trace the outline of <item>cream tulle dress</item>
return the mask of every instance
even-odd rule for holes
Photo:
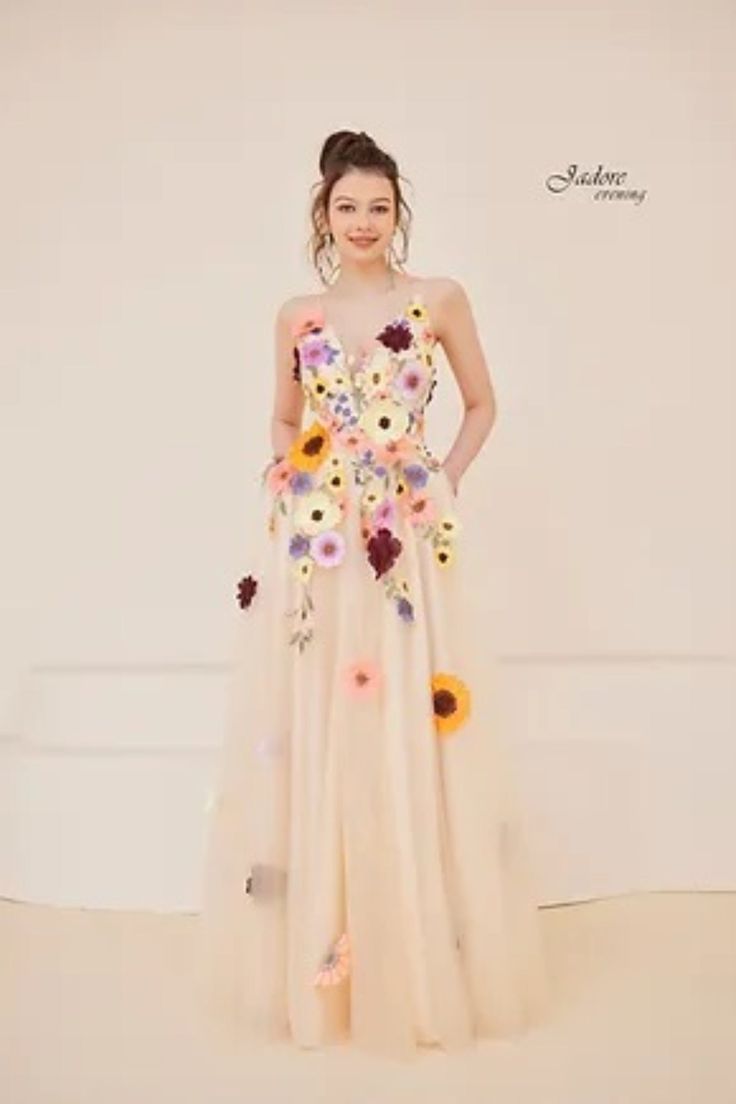
[[[464,570],[463,505],[424,439],[424,411],[436,381],[435,337],[420,283],[413,281],[401,310],[356,360],[318,306],[294,324],[294,373],[306,396],[301,433],[284,460],[267,464],[261,479],[259,514],[238,587],[226,731],[209,816],[201,920],[201,976],[209,1014],[240,1040],[283,1038],[308,1048],[343,1039],[375,1052],[410,1056],[419,1045],[462,1047],[477,1037],[516,1034],[539,1019],[547,1003],[548,989],[533,871],[512,773],[502,743],[495,697],[496,665],[477,640],[473,592],[483,581]]]

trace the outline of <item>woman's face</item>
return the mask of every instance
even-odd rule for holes
[[[384,176],[370,172],[351,170],[336,181],[331,192],[328,214],[328,220],[339,255],[353,262],[372,261],[384,255],[390,244],[396,223],[393,192],[390,181]]]

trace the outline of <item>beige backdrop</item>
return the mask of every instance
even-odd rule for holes
[[[735,292],[734,7],[727,2],[547,3],[283,3],[6,1],[0,5],[1,283],[0,478],[3,522],[0,639],[0,895],[63,904],[184,909],[196,907],[207,787],[222,718],[225,665],[260,470],[269,450],[273,315],[284,297],[317,287],[305,259],[308,201],[322,139],[334,128],[367,129],[398,158],[415,214],[410,271],[459,278],[471,297],[497,393],[499,421],[461,491],[476,551],[488,564],[487,610],[511,705],[508,734],[521,770],[550,903],[643,889],[736,888],[734,777],[736,590],[734,315]],[[429,437],[440,452],[452,440],[461,406],[447,365],[429,412]],[[612,196],[587,183],[552,192],[547,181],[573,166],[624,173]]]

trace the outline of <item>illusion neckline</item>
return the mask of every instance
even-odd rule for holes
[[[358,366],[365,361],[369,362],[379,344],[379,338],[388,328],[404,320],[408,323],[407,313],[412,304],[416,303],[421,304],[429,319],[426,303],[416,281],[412,280],[409,285],[406,297],[401,308],[380,326],[376,334],[360,344],[355,350],[348,351],[338,329],[330,319],[324,307],[321,312],[323,330],[327,330],[339,347],[345,366]]]

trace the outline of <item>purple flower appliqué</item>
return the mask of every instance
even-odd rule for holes
[[[291,477],[289,482],[291,490],[296,494],[304,494],[312,488],[314,482],[310,473],[303,471],[297,471]]]
[[[405,466],[404,471],[407,480],[412,487],[423,487],[427,483],[428,475],[427,469],[420,464],[413,463]]]
[[[310,548],[310,540],[305,536],[301,534],[295,534],[291,539],[289,543],[289,553],[291,557],[298,558],[308,553]]]
[[[394,352],[400,352],[410,348],[413,338],[411,327],[406,319],[402,319],[399,321],[390,323],[382,330],[376,339]]]
[[[321,331],[316,331],[316,336],[308,336],[302,344],[300,353],[302,365],[311,368],[319,368],[326,364],[330,364],[336,355],[326,338],[322,335]]]
[[[396,604],[399,615],[404,621],[409,622],[414,621],[414,609],[412,603],[405,597],[401,597],[397,600]]]

